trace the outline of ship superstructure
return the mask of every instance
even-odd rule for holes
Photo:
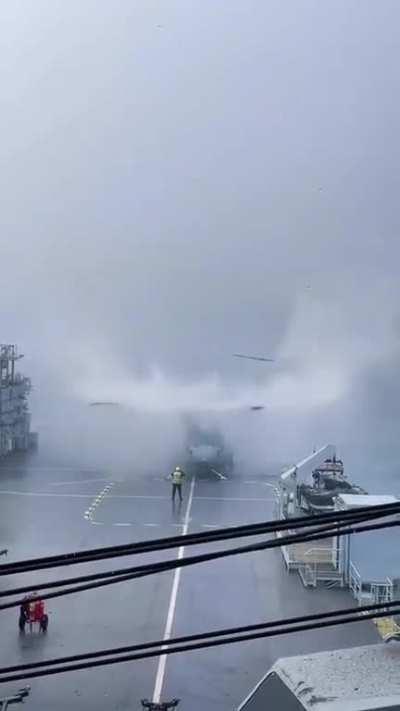
[[[31,388],[30,379],[17,372],[16,364],[23,356],[19,354],[16,345],[0,344],[0,458],[16,450],[27,450],[35,441],[35,435],[30,432],[30,415],[28,403],[28,398]]]
[[[372,530],[361,535],[351,534],[281,547],[281,551],[288,570],[297,570],[304,585],[315,588],[319,585],[347,587],[360,605],[387,602],[400,599],[400,565],[396,533],[393,527],[386,530]],[[399,500],[396,496],[384,494],[370,494],[348,480],[344,473],[343,462],[336,458],[334,445],[327,445],[283,473],[280,477],[278,487],[275,491],[277,499],[277,517],[287,519],[321,513],[356,509],[360,507],[396,504]],[[389,616],[376,621],[379,631],[384,638],[400,634],[400,618]],[[294,527],[292,533],[298,532]]]

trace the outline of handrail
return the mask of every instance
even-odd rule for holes
[[[309,556],[313,555],[317,553],[320,554],[324,553],[325,560],[315,560],[310,562],[317,564],[319,563],[330,562],[333,564],[332,555],[332,549],[323,547],[315,547],[307,550],[304,554],[305,558]]]

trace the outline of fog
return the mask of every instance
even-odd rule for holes
[[[160,471],[178,457],[184,445],[183,415],[190,411],[223,429],[244,468],[260,471],[271,462],[292,462],[326,440],[336,443],[354,477],[371,488],[398,491],[399,417],[398,376],[399,355],[398,126],[399,7],[396,0],[362,3],[357,0],[324,0],[223,2],[104,0],[4,1],[1,10],[3,41],[1,49],[1,233],[2,297],[0,303],[1,342],[17,342],[26,356],[23,369],[33,379],[32,407],[35,427],[41,432],[42,451],[85,460],[87,465],[116,464]],[[116,401],[121,406],[96,413],[87,404],[94,400]],[[236,352],[273,357],[271,364],[232,358]]]

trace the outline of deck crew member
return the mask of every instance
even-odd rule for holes
[[[172,500],[174,503],[176,493],[178,493],[179,499],[182,503],[182,486],[183,480],[186,475],[184,471],[178,466],[176,466],[174,471],[171,473],[170,477],[172,481]]]

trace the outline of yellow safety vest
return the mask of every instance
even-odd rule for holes
[[[182,484],[182,479],[183,481],[184,476],[183,472],[179,470],[175,470],[172,475],[172,482],[175,484]]]

